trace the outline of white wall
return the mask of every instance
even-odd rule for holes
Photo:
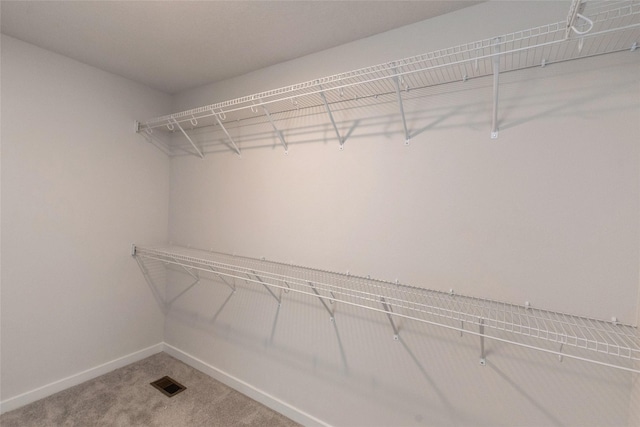
[[[640,69],[636,54],[622,53],[502,76],[499,140],[490,140],[491,80],[481,79],[432,90],[405,103],[413,140],[405,148],[396,104],[340,112],[338,120],[342,133],[358,122],[341,152],[329,126],[317,124],[318,115],[288,123],[296,129],[284,133],[291,146],[287,157],[272,134],[264,142],[269,148],[245,150],[240,158],[230,153],[207,156],[204,160],[188,157],[171,159],[170,239],[176,243],[381,278],[473,295],[607,319],[614,315],[626,323],[636,323],[639,276],[640,153],[637,142],[640,131]],[[165,342],[316,417],[336,425],[623,425],[630,421],[631,374],[556,358],[490,343],[487,367],[478,366],[478,339],[405,322],[401,326],[401,341],[393,342],[386,318],[338,305],[335,326],[317,300],[287,295],[280,310],[265,291],[239,283],[240,290],[230,298],[227,287],[202,283],[176,301],[166,317]],[[196,106],[475,39],[564,19],[567,4],[489,3],[189,92],[176,97],[176,110]],[[187,281],[170,291],[178,294]]]
[[[629,418],[628,426],[633,426],[640,425],[640,404],[637,402],[640,402],[640,374],[634,374],[632,378],[632,387],[630,399]],[[636,325],[640,325],[640,311],[639,309],[637,321]],[[635,367],[636,369],[640,370],[640,362],[636,362]],[[640,309],[640,293],[639,291],[638,300],[638,306]]]
[[[169,159],[133,132],[133,120],[166,113],[170,110],[171,97],[124,79],[3,35],[2,40],[2,313],[1,395],[3,410],[10,409],[4,403],[33,390],[57,382],[159,343],[163,340],[163,315],[129,252],[131,242],[160,241],[167,239],[168,213]]]

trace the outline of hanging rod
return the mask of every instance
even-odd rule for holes
[[[256,120],[266,115],[256,105],[267,111],[268,118],[286,150],[282,130],[276,123],[287,114],[304,114],[302,110],[319,107],[332,120],[333,129],[339,129],[333,114],[342,103],[375,98],[380,95],[399,94],[398,79],[405,81],[405,90],[423,88],[508,72],[621,51],[633,51],[634,43],[640,42],[640,1],[587,1],[573,0],[568,17],[563,21],[485,39],[386,63],[308,81],[208,105],[136,123],[136,130],[150,140],[157,133],[172,135],[180,130],[174,125],[183,123],[193,129],[204,127],[214,127],[225,133],[221,138],[233,141],[232,131],[246,121]],[[161,145],[173,155],[200,150],[196,143],[179,139]],[[412,130],[407,129],[402,108],[402,98],[398,96],[406,141]],[[491,135],[497,137],[497,111],[493,113]],[[337,131],[335,136],[341,148],[343,140]],[[238,153],[240,148],[233,146],[233,150]],[[494,106],[498,102],[494,96]]]
[[[319,299],[333,318],[335,314],[326,305],[325,300],[381,313],[390,319],[395,338],[401,333],[393,319],[402,318],[479,336],[482,344],[480,364],[484,364],[484,338],[557,355],[561,359],[566,357],[637,373],[640,360],[640,336],[636,327],[619,323],[615,319],[607,321],[531,307],[529,304],[521,305],[433,290],[413,286],[287,264],[177,246],[134,246],[130,252],[140,264],[153,263],[167,267],[176,266],[187,268],[187,272],[195,270],[201,271],[200,279],[208,272],[220,277],[235,278],[266,288],[279,304],[287,304],[283,294],[293,292]]]

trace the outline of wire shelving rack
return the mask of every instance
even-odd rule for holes
[[[133,246],[131,254],[136,258],[144,275],[149,276],[150,264],[181,269],[195,280],[185,291],[199,282],[202,274],[215,276],[235,292],[237,280],[263,287],[280,305],[288,292],[306,295],[318,299],[333,321],[334,313],[333,304],[343,304],[383,314],[387,317],[395,339],[400,335],[395,320],[403,318],[478,336],[480,340],[480,364],[485,365],[484,342],[485,338],[557,355],[560,360],[566,357],[633,372],[640,373],[640,335],[636,327],[619,323],[614,319],[607,321],[481,298],[472,297],[391,282],[234,255],[174,246]]]
[[[493,75],[493,113],[490,136],[498,138],[498,99],[499,77],[501,73],[628,50],[635,51],[640,43],[640,4],[639,0],[613,1],[595,1],[573,0],[566,20],[502,35],[424,54],[257,93],[135,123],[135,130],[168,155],[193,154],[203,158],[206,150],[194,141],[190,132],[199,128],[212,127],[225,138],[230,149],[240,156],[240,146],[234,141],[233,130],[240,123],[259,119],[269,123],[286,153],[289,148],[279,122],[284,117],[300,114],[311,109],[322,109],[327,124],[331,124],[340,148],[344,146],[345,136],[340,134],[333,112],[342,106],[360,102],[375,103],[379,96],[395,97],[402,120],[406,145],[412,137],[404,115],[403,98],[408,91]],[[182,140],[170,137],[175,133],[182,135]]]

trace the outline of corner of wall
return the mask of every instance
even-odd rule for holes
[[[81,372],[45,385],[10,398],[0,402],[0,414],[13,410],[74,386],[98,377],[114,370],[128,365],[163,351],[165,346],[162,342],[154,345]]]

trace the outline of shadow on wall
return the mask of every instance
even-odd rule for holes
[[[329,105],[338,130],[333,128],[326,109],[320,106],[297,109],[293,107],[287,111],[270,115],[288,147],[307,144],[332,144],[336,147],[365,142],[374,137],[381,137],[402,144],[408,135],[410,143],[421,141],[418,137],[430,131],[439,130],[471,129],[489,135],[491,129],[492,81],[489,76],[441,86],[417,88],[402,93],[404,114],[407,129],[405,133],[396,92],[335,102]],[[595,58],[580,61],[555,64],[503,74],[501,78],[498,119],[499,130],[508,130],[529,122],[566,117],[577,117],[589,120],[637,106],[620,104],[614,108],[595,107],[612,94],[627,90],[637,84],[637,77],[631,77],[629,81],[606,81],[607,69],[614,65],[604,65]],[[284,150],[278,134],[265,115],[257,114],[253,117],[223,124],[241,151],[267,148]],[[192,139],[203,153],[235,152],[228,138],[219,125],[187,129]],[[171,133],[159,131],[161,138],[175,156],[193,154],[193,149],[182,133],[175,130]],[[566,85],[567,74],[576,76],[571,86]]]

